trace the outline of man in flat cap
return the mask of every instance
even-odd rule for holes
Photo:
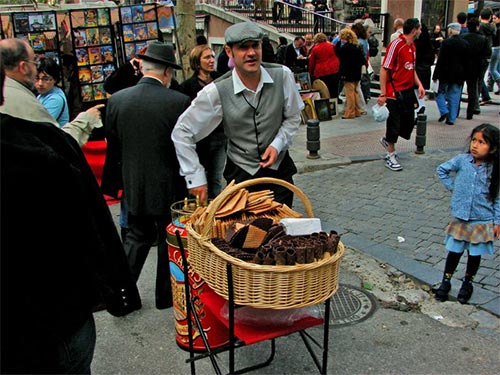
[[[293,183],[293,176],[297,171],[288,151],[300,123],[300,112],[304,106],[296,86],[292,72],[286,67],[274,64],[262,66],[261,61],[262,50],[261,45],[263,33],[255,22],[242,22],[229,27],[225,32],[226,52],[234,60],[234,69],[215,81],[204,87],[187,111],[181,115],[174,129],[172,136],[183,175],[190,193],[205,201],[207,196],[206,175],[196,153],[195,144],[213,131],[221,121],[228,140],[227,158],[224,176],[227,181],[234,180],[238,183],[249,179],[263,177],[274,177]],[[291,206],[294,194],[287,189],[277,185],[270,185],[277,201]]]
[[[156,283],[156,307],[160,309],[172,306],[172,301],[165,228],[170,221],[170,208],[173,203],[186,197],[187,193],[183,188],[184,184],[179,174],[179,166],[171,139],[171,132],[179,116],[189,105],[190,98],[169,88],[174,69],[182,69],[176,64],[173,48],[160,42],[152,42],[145,53],[137,56],[142,59],[142,70],[144,75],[136,86],[124,89],[112,95],[108,102],[106,121],[106,135],[109,147],[116,151],[107,154],[118,155],[118,159],[113,162],[120,164],[123,177],[124,193],[128,206],[128,220],[129,228],[124,245],[133,276],[138,280],[149,250],[158,237],[158,263]]]
[[[459,37],[461,30],[461,25],[458,23],[450,23],[447,28],[448,38],[444,39],[440,48],[438,57],[432,79],[435,81],[439,79],[439,86],[436,101],[440,114],[439,122],[446,121],[446,125],[454,125],[460,108],[461,93],[467,72],[467,57],[470,53],[468,44],[463,38]]]

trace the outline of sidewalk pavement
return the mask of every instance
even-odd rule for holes
[[[429,102],[428,144],[425,155],[414,155],[413,141],[398,144],[404,171],[392,172],[384,167],[381,159],[383,152],[377,139],[384,134],[384,125],[375,123],[368,115],[356,120],[335,119],[321,124],[321,160],[308,160],[305,146],[306,126],[301,127],[291,152],[300,170],[295,179],[296,185],[304,191],[310,200],[316,216],[321,218],[324,228],[337,228],[347,249],[340,270],[340,284],[358,287],[368,281],[385,294],[389,279],[374,283],[371,275],[393,268],[382,264],[387,262],[410,276],[430,284],[439,280],[442,273],[444,254],[442,243],[444,226],[449,218],[449,196],[435,176],[435,166],[455,154],[461,149],[473,126],[484,121],[498,123],[498,106],[484,108],[482,116],[472,121],[459,120],[455,127],[438,124],[433,102]],[[496,318],[487,312],[454,302],[438,303],[431,299],[425,312],[401,310],[381,304],[368,319],[330,328],[328,374],[498,374],[499,364],[498,352],[499,340]],[[97,328],[97,345],[91,371],[96,374],[183,374],[189,373],[188,354],[175,345],[174,309],[158,310],[153,306],[156,268],[156,250],[152,248],[138,282],[143,304],[142,309],[118,319],[103,311],[94,314]],[[296,334],[277,339],[276,357],[271,366],[254,372],[258,374],[313,374],[318,372]],[[481,288],[476,288],[471,302],[491,311],[498,311],[499,257],[484,258],[478,278]],[[237,349],[238,368],[267,358],[268,342]],[[197,361],[197,374],[214,374],[209,360]],[[114,217],[118,220],[119,208],[117,204],[110,207]],[[321,339],[320,329],[309,330],[317,339]],[[367,308],[361,304],[353,309],[355,314]],[[298,201],[294,208],[300,210],[302,205]],[[404,242],[398,242],[398,236],[406,238]],[[458,285],[456,280],[453,285],[455,294]],[[226,353],[219,356],[223,359],[228,358]]]
[[[396,146],[404,170],[400,172],[389,171],[383,164],[384,150],[378,141],[385,133],[385,123],[376,123],[371,115],[371,108],[375,103],[373,99],[368,105],[368,114],[353,120],[342,120],[339,114],[331,120],[320,123],[320,159],[307,159],[307,125],[301,125],[290,151],[299,171],[295,178],[295,184],[304,191],[311,201],[316,216],[321,218],[322,222],[339,230],[346,245],[371,255],[384,262],[388,263],[421,282],[431,285],[441,282],[446,254],[443,244],[445,227],[451,218],[449,206],[450,196],[437,177],[435,171],[437,165],[466,150],[468,137],[475,126],[486,122],[499,126],[500,97],[492,95],[495,104],[481,107],[481,113],[470,120],[464,119],[466,103],[461,103],[461,115],[453,126],[438,122],[439,114],[434,100],[427,100],[427,125],[425,153],[420,155],[415,153],[415,130],[410,141],[400,140]],[[499,241],[496,241],[496,253],[492,256],[483,256],[480,268],[475,280],[475,290],[470,303],[500,316],[500,260]],[[452,295],[456,296],[461,284],[459,278],[463,277],[467,256],[464,255],[452,283]],[[294,207],[301,207],[300,202]]]

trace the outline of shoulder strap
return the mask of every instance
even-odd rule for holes
[[[63,106],[57,118],[56,117],[56,121],[60,121],[59,120],[63,113],[66,107],[66,101],[64,97],[63,100]]]

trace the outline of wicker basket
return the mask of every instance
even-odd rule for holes
[[[234,296],[235,303],[260,308],[271,308],[280,309],[304,307],[322,302],[333,295],[338,289],[340,261],[344,251],[344,245],[339,241],[337,252],[330,257],[313,263],[290,266],[270,266],[253,264],[233,257],[222,251],[212,244],[210,239],[215,213],[223,200],[240,189],[252,185],[270,183],[280,185],[288,188],[301,198],[308,216],[313,217],[310,201],[299,188],[282,180],[271,178],[259,178],[246,181],[227,189],[214,200],[212,207],[208,214],[207,223],[202,234],[196,232],[190,223],[187,223],[189,260],[193,268],[209,285],[215,292],[228,300],[228,293],[226,267],[227,263],[232,264]]]

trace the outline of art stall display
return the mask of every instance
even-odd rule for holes
[[[133,58],[151,42],[159,39],[159,30],[157,10],[156,4],[141,4],[143,5],[124,6],[119,9],[121,29],[123,44],[123,55],[128,62]]]
[[[105,92],[103,84],[106,78],[115,70],[117,65],[116,59],[115,46],[113,42],[113,35],[114,33],[111,21],[110,12],[109,8],[98,8],[96,9],[75,10],[70,12],[71,28],[74,52],[77,62],[78,74],[78,78],[80,85],[80,94],[83,102],[91,102],[106,99],[109,95]]]
[[[52,58],[60,65],[61,59],[59,45],[59,39],[57,29],[56,11],[37,11],[35,12],[12,13],[12,18],[14,29],[14,37],[26,40],[31,46],[38,57],[46,56]]]

